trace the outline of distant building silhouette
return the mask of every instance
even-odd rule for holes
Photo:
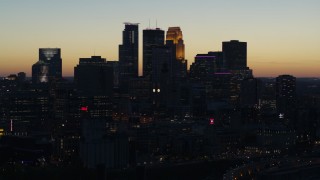
[[[59,48],[40,48],[39,51],[39,61],[32,66],[32,82],[35,83],[47,83],[51,81],[58,80],[62,79],[62,68],[61,49]]]
[[[79,65],[77,65],[74,69],[74,78],[75,84],[77,89],[85,95],[107,95],[111,96],[112,95],[114,80],[113,67],[108,65],[106,59],[102,58],[100,57],[102,56],[93,56],[90,58],[80,58],[79,61]]]
[[[120,88],[124,91],[128,91],[128,83],[130,78],[133,78],[138,77],[138,56],[139,40],[138,23],[125,23],[125,28],[123,32],[122,43],[119,47],[119,78]]]
[[[252,78],[253,77],[252,72],[252,70],[247,67],[247,42],[241,42],[237,40],[230,40],[232,41],[222,42],[222,49],[223,55],[224,67],[223,69],[232,73],[232,76],[230,86],[230,100],[233,104],[237,104],[240,103],[239,94],[240,96],[240,90],[241,84],[244,79]]]
[[[208,77],[212,77],[217,70],[217,66],[216,57],[209,54],[197,54],[194,62],[190,67],[190,78],[196,80],[204,79],[204,78]]]
[[[292,119],[294,116],[295,107],[296,99],[296,79],[294,76],[288,75],[281,75],[276,78],[276,100],[277,110],[279,114],[282,114],[283,118],[287,118]]]
[[[143,76],[147,77],[151,76],[152,72],[152,52],[153,48],[154,48],[165,45],[164,44],[164,31],[159,28],[155,28],[157,29],[147,29],[143,30]]]
[[[241,42],[237,40],[230,40],[232,41],[222,43],[222,47],[224,63],[226,67],[227,68],[233,70],[246,69],[247,67],[247,43],[245,42]]]
[[[18,77],[17,77],[19,82],[24,82],[26,79],[26,73],[24,72],[20,72],[18,73]]]
[[[152,86],[153,90],[154,98],[157,102],[159,100],[164,105],[165,103],[166,105],[168,100],[173,100],[169,98],[170,87],[174,81],[174,72],[175,74],[174,64],[176,60],[175,57],[175,51],[169,46],[163,46],[161,47],[155,48],[153,49],[152,70]]]

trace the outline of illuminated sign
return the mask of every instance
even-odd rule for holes
[[[86,111],[87,112],[88,111],[88,107],[86,106],[84,106],[79,109],[82,111]]]
[[[284,118],[284,114],[282,113],[280,113],[279,116],[280,119],[283,119]]]
[[[208,124],[213,125],[214,125],[214,118],[210,118],[209,121],[210,119],[210,123]]]

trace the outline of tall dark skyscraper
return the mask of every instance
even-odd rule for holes
[[[125,28],[122,34],[122,43],[119,47],[119,55],[120,75],[120,84],[121,82],[122,81],[127,81],[128,78],[137,77],[138,75],[138,51],[139,43],[138,23],[125,23]]]
[[[58,80],[62,78],[62,65],[61,52],[60,48],[40,48],[39,51],[39,61],[32,66],[32,79],[33,83],[46,83],[53,80]]]
[[[122,34],[123,34],[122,39],[122,43],[119,47],[119,86],[122,92],[128,92],[128,85],[131,77],[132,78],[138,77],[138,51],[139,43],[138,23],[125,23],[125,28]]]
[[[78,90],[86,95],[107,95],[111,96],[113,88],[114,80],[113,67],[108,65],[106,61],[106,59],[102,58],[99,56],[93,56],[90,58],[80,58],[79,63],[74,69],[74,79],[76,86]]]
[[[232,70],[239,70],[246,69],[247,67],[247,43],[245,42],[241,42],[237,40],[230,40],[232,41],[222,43],[222,47],[224,63],[226,68]]]
[[[106,118],[111,115],[112,109],[112,101],[114,82],[114,63],[109,64],[105,58],[101,58],[101,56],[93,56],[90,58],[79,58],[79,64],[74,69],[74,82],[76,87],[80,108],[81,108],[88,112],[88,117],[102,119]]]
[[[157,86],[162,83],[160,82],[162,81],[168,81],[173,79],[174,75],[174,61],[175,63],[174,50],[169,46],[163,46],[161,47],[160,47],[153,49],[153,53],[152,70],[152,77],[154,85],[154,88],[161,88]]]
[[[169,103],[173,98],[169,96],[171,95],[170,90],[174,81],[174,77],[175,69],[174,67],[176,59],[175,58],[175,52],[172,46],[163,46],[161,47],[155,48],[153,49],[152,60],[152,89],[154,97],[155,103],[155,104],[159,105],[160,104],[165,105]]]
[[[146,78],[147,77],[151,76],[152,72],[152,53],[154,48],[159,47],[164,45],[164,31],[159,28],[155,28],[157,29],[147,29],[143,30],[143,74]]]
[[[276,78],[276,100],[277,108],[278,112],[284,116],[284,118],[290,118],[290,116],[293,116],[293,112],[295,111],[296,93],[296,78],[290,75],[281,75]]]

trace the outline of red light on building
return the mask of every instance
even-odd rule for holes
[[[214,125],[214,118],[210,118],[210,125]]]
[[[88,111],[88,107],[86,105],[85,107],[81,107],[80,110],[83,111]]]

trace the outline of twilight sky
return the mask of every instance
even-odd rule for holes
[[[63,76],[73,76],[73,67],[77,64],[80,57],[89,57],[93,55],[100,55],[108,60],[118,60],[118,45],[121,44],[122,32],[124,28],[123,22],[140,23],[140,47],[142,47],[142,30],[149,27],[149,18],[152,27],[156,27],[156,19],[158,27],[166,31],[171,26],[180,26],[183,32],[186,49],[186,56],[190,65],[194,60],[194,56],[199,53],[221,50],[221,42],[235,39],[248,42],[248,64],[253,71],[255,76],[276,76],[282,74],[290,74],[300,77],[320,77],[320,0],[314,0],[0,0],[0,76],[5,76],[22,71],[26,72],[27,76],[31,76],[31,67],[38,59],[38,48],[53,47],[62,48]],[[142,61],[142,49],[140,48],[139,60]]]

